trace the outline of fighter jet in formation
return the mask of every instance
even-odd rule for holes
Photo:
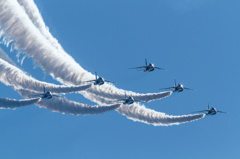
[[[120,99],[117,101],[124,101],[123,105],[124,103],[124,105],[128,105],[132,104],[138,100],[133,100],[135,99],[131,96],[130,95],[127,99],[126,93],[125,91],[125,99]]]
[[[173,89],[173,92],[182,92],[185,88],[187,90],[191,90],[196,91],[193,89],[187,88],[185,87],[181,84],[176,85],[176,81],[174,78],[174,87],[171,87],[159,89],[159,90],[166,89]]]
[[[145,66],[136,67],[132,68],[128,68],[131,69],[139,69],[144,71],[145,72],[150,72],[155,70],[153,69],[165,70],[166,72],[166,69],[161,68],[153,66],[155,65],[151,63],[147,64],[147,59],[145,59]]]
[[[61,96],[54,94],[53,94],[49,91],[46,92],[45,90],[45,86],[43,86],[44,90],[44,93],[42,94],[37,94],[33,96],[42,96],[42,99],[51,99],[53,97],[61,97]]]
[[[97,73],[95,71],[95,75],[96,79],[94,80],[84,81],[85,82],[93,82],[94,81],[94,85],[101,85],[105,83],[106,82],[113,83],[117,83],[115,82],[110,81],[103,79],[105,78],[99,77],[97,77]]]
[[[222,113],[228,113],[226,112],[220,111],[213,107],[212,106],[210,110],[209,108],[209,104],[207,101],[207,110],[197,111],[192,113],[203,112],[207,112],[204,114],[209,115],[215,115],[217,112]]]

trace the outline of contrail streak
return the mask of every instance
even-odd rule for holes
[[[85,70],[78,64],[74,60],[74,59],[63,51],[57,51],[42,35],[29,18],[27,14],[23,10],[16,0],[11,0],[13,1],[8,1],[2,4],[2,8],[9,8],[9,12],[0,11],[0,22],[2,22],[4,28],[5,39],[11,40],[14,39],[16,49],[23,49],[27,55],[33,58],[37,64],[41,66],[46,72],[52,75],[61,82],[66,84],[73,85],[77,85],[84,81],[88,80],[95,79],[95,76]],[[92,86],[87,92],[106,98],[115,99],[124,98],[125,95],[124,90],[120,90],[113,86],[108,84],[105,84],[100,87],[98,86]],[[168,96],[171,95],[171,92],[155,93],[153,97],[149,97],[150,94],[147,94],[145,99],[144,94],[139,94],[132,92],[129,93],[137,99],[147,102],[153,100],[160,99],[164,96]],[[16,27],[20,25],[22,27]]]
[[[53,93],[59,93],[63,94],[65,93],[69,93],[86,90],[87,89],[91,87],[91,85],[77,86],[61,86],[44,82],[39,81],[29,76],[23,72],[23,71],[16,67],[10,64],[2,59],[0,59],[0,72],[1,76],[0,77],[0,81],[6,85],[11,86],[12,86],[16,89],[26,89],[31,90],[37,92],[43,92],[44,85],[47,91],[51,91]]]
[[[119,113],[120,113],[135,121],[139,121],[147,124],[151,124],[156,126],[159,125],[167,126],[170,125],[177,125],[183,123],[189,122],[200,119],[206,116],[204,115],[206,114],[193,114],[177,116],[168,115],[164,113],[158,112],[147,108],[143,106],[140,106],[136,104],[133,104],[129,106],[123,105],[119,110],[118,108]]]
[[[51,44],[54,47],[59,51],[57,52],[61,52],[61,55],[65,55],[65,57],[69,57],[69,59],[73,60],[74,63],[76,63],[69,55],[65,53],[65,52],[61,46],[58,42],[51,34],[46,26],[38,9],[36,5],[33,1],[34,0],[18,0],[19,4],[24,8],[27,15],[34,25],[38,28],[41,33]],[[104,85],[100,87],[95,87],[94,89],[90,89],[86,92],[88,92],[95,95],[95,97],[97,96],[101,96],[105,98],[118,99],[122,99],[124,98],[125,90],[115,89],[112,88],[115,86],[110,87],[109,85]],[[143,102],[149,102],[153,100],[161,99],[165,97],[170,96],[172,92],[168,91],[163,93],[156,93],[142,94],[138,94],[128,91],[130,92],[126,94],[129,96],[130,94],[135,100],[139,100]],[[77,81],[72,81],[71,84],[77,84],[79,80]],[[68,83],[68,81],[60,81],[64,83]],[[97,98],[93,101],[97,102]],[[87,95],[84,96],[88,96],[87,93],[83,93]],[[77,65],[80,67],[82,66]],[[43,69],[46,70],[46,68]]]
[[[15,63],[11,60],[5,52],[0,48],[0,58],[3,59],[12,65],[16,66],[17,67]]]
[[[105,113],[105,112],[114,110],[120,107],[121,105],[122,104],[117,104],[102,106],[91,106],[89,105],[76,102],[67,100],[66,98],[54,97],[48,100],[46,99],[41,100],[41,102],[34,104],[37,105],[37,106],[46,108],[54,112],[57,112],[65,114],[79,115],[83,115],[96,114]],[[30,98],[32,96],[36,94],[30,91],[21,89],[16,91],[22,96],[26,98]]]
[[[27,99],[20,100],[5,98],[1,98],[0,96],[0,109],[14,109],[16,108],[30,105],[35,104],[40,101],[41,101],[41,98],[37,98]]]
[[[21,100],[20,101],[2,98],[0,98],[0,108],[11,108],[11,109],[32,104],[38,105],[39,107],[43,107],[55,112],[59,112],[65,114],[82,115],[93,114],[97,114],[102,113],[116,109],[122,105],[120,104],[116,104],[104,106],[92,106],[85,104],[79,103],[72,101],[67,100],[66,98],[62,98],[56,97],[57,98],[53,98],[50,100],[42,100],[38,98]],[[29,98],[30,98],[34,95],[36,95],[37,94],[28,90],[19,89],[19,84],[22,87],[30,86],[30,85],[34,86],[33,82],[34,84],[35,82],[35,86],[39,86],[41,89],[41,85],[46,85],[51,91],[56,92],[66,92],[66,87],[64,86],[57,86],[43,82],[38,81],[26,75],[20,70],[14,66],[3,60],[8,56],[3,52],[2,51],[3,57],[2,55],[3,59],[0,59],[0,72],[1,76],[0,81],[9,81],[4,84],[9,85],[13,87],[18,87],[18,93],[24,97]],[[92,85],[88,85],[86,86],[80,86],[83,87],[87,87]],[[23,85],[21,81],[25,81]],[[67,87],[67,89],[71,88],[72,87]],[[79,90],[78,86],[76,90]],[[35,87],[33,90],[36,91]],[[72,91],[75,88],[73,87]],[[13,75],[14,73],[14,77],[13,79]],[[30,90],[33,88],[32,86]],[[4,79],[7,78],[8,80]],[[53,91],[56,90],[58,91]]]
[[[44,71],[50,74],[59,81],[68,85],[76,85],[82,82],[82,81],[91,80],[95,78],[92,74],[86,71],[78,64],[74,60],[74,59],[62,50],[60,51],[53,46],[32,22],[27,15],[16,0],[7,1],[5,0],[1,0],[0,7],[5,9],[0,9],[0,22],[2,26],[3,34],[6,41],[15,41],[15,49],[24,50],[27,56],[32,57],[37,65],[38,65],[44,69]],[[85,97],[91,100],[100,104],[103,104],[107,102],[112,99],[124,98],[124,93],[125,91],[108,84],[105,84],[101,86],[93,86],[84,92],[81,92]],[[120,107],[118,110],[121,114],[126,115],[128,118],[147,123],[157,125],[167,125],[162,122],[149,123],[149,121],[155,119],[151,115],[151,110],[135,105],[134,109],[130,106]],[[132,92],[128,92],[136,99],[144,101],[149,101],[163,98],[171,95],[171,92],[156,93],[154,98],[148,96],[152,94],[139,94]],[[195,119],[199,119],[205,116],[204,115],[197,115],[179,116],[176,120],[172,120],[167,124],[169,125],[191,121],[195,118]],[[162,115],[162,119],[170,118],[170,116]],[[141,114],[137,113],[139,111],[145,111]],[[193,117],[190,120],[189,116]],[[156,114],[158,116],[160,115]]]
[[[24,9],[29,18],[32,22],[39,30],[42,34],[51,44],[54,47],[58,50],[60,51],[64,51],[60,44],[59,44],[57,39],[53,37],[49,31],[49,30],[45,24],[39,10],[38,9],[36,5],[33,0],[17,0],[18,2]]]

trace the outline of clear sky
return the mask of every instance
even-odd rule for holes
[[[172,126],[154,126],[130,120],[116,111],[113,111],[98,115],[76,116],[53,112],[33,105],[13,110],[0,110],[0,158],[8,159],[15,158],[34,159],[94,158],[115,159],[130,158],[148,158],[155,159],[159,158],[180,159],[208,159],[213,158],[224,159],[228,158],[235,159],[240,158],[239,115],[240,111],[238,91],[240,86],[239,66],[240,20],[240,1],[195,0],[194,2],[187,0],[174,0],[170,2],[166,0],[141,1],[137,0],[123,0],[119,1],[107,0],[98,1],[76,0],[69,1],[61,0],[51,0],[45,1],[35,0],[45,22],[53,36],[57,38],[64,49],[70,55],[85,69],[93,73],[97,71],[99,75],[108,80],[117,82],[116,87],[141,93],[158,92],[158,88],[171,87],[174,79],[185,86],[198,90],[194,92],[185,90],[181,93],[175,93],[171,96],[161,100],[145,103],[146,107],[171,115],[180,115],[189,114],[194,111],[206,109],[207,104],[230,114],[218,114],[214,116],[207,116],[199,121]],[[10,49],[1,44],[1,46],[18,65],[38,80],[60,84],[49,75],[45,76],[41,68],[33,69],[33,59],[25,59],[22,66],[17,62],[16,53],[10,53]],[[157,71],[146,73],[127,69],[131,67],[143,66],[145,58],[159,67],[168,69],[165,71]],[[10,88],[1,83],[1,89],[0,96],[9,98],[22,99],[22,97]],[[67,98],[78,102],[94,105],[96,104],[84,98],[79,94],[67,94]]]

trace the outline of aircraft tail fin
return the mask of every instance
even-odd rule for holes
[[[97,74],[95,70],[95,75],[97,81]]]
[[[176,87],[176,80],[174,78],[174,87]]]
[[[209,111],[209,103],[207,101],[207,108]]]
[[[145,64],[147,67],[147,59],[145,57]]]

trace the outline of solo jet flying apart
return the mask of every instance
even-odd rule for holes
[[[173,89],[173,92],[182,92],[185,88],[187,90],[191,90],[196,91],[193,89],[187,88],[185,87],[181,84],[176,85],[176,82],[174,78],[174,87],[171,87],[159,89],[159,90],[166,89]]]
[[[165,70],[166,72],[166,69],[158,68],[160,67],[155,67],[154,64],[151,63],[147,64],[147,59],[145,59],[145,66],[130,68],[128,69],[139,69],[144,71],[145,72],[150,72],[155,70],[153,69]]]
[[[54,96],[57,97],[61,97],[61,96],[54,94],[53,94],[49,91],[45,92],[45,88],[43,85],[44,89],[44,93],[42,94],[37,94],[33,96],[38,96],[42,95],[42,99],[50,99]]]
[[[207,110],[197,111],[192,113],[201,112],[206,112],[206,115],[215,115],[217,112],[222,113],[228,113],[226,112],[220,111],[213,107],[210,109],[209,108],[209,104],[207,101]]]
[[[91,82],[95,81],[94,84],[95,85],[101,85],[105,83],[103,82],[115,83],[117,82],[113,82],[103,79],[105,78],[99,77],[97,79],[97,74],[95,71],[95,75],[96,79],[95,80],[83,81],[86,82]]]
[[[120,99],[117,101],[124,101],[123,105],[124,104],[127,105],[125,104],[129,105],[132,104],[138,100],[133,100],[135,99],[131,96],[130,95],[127,99],[126,93],[125,91],[125,99]]]

